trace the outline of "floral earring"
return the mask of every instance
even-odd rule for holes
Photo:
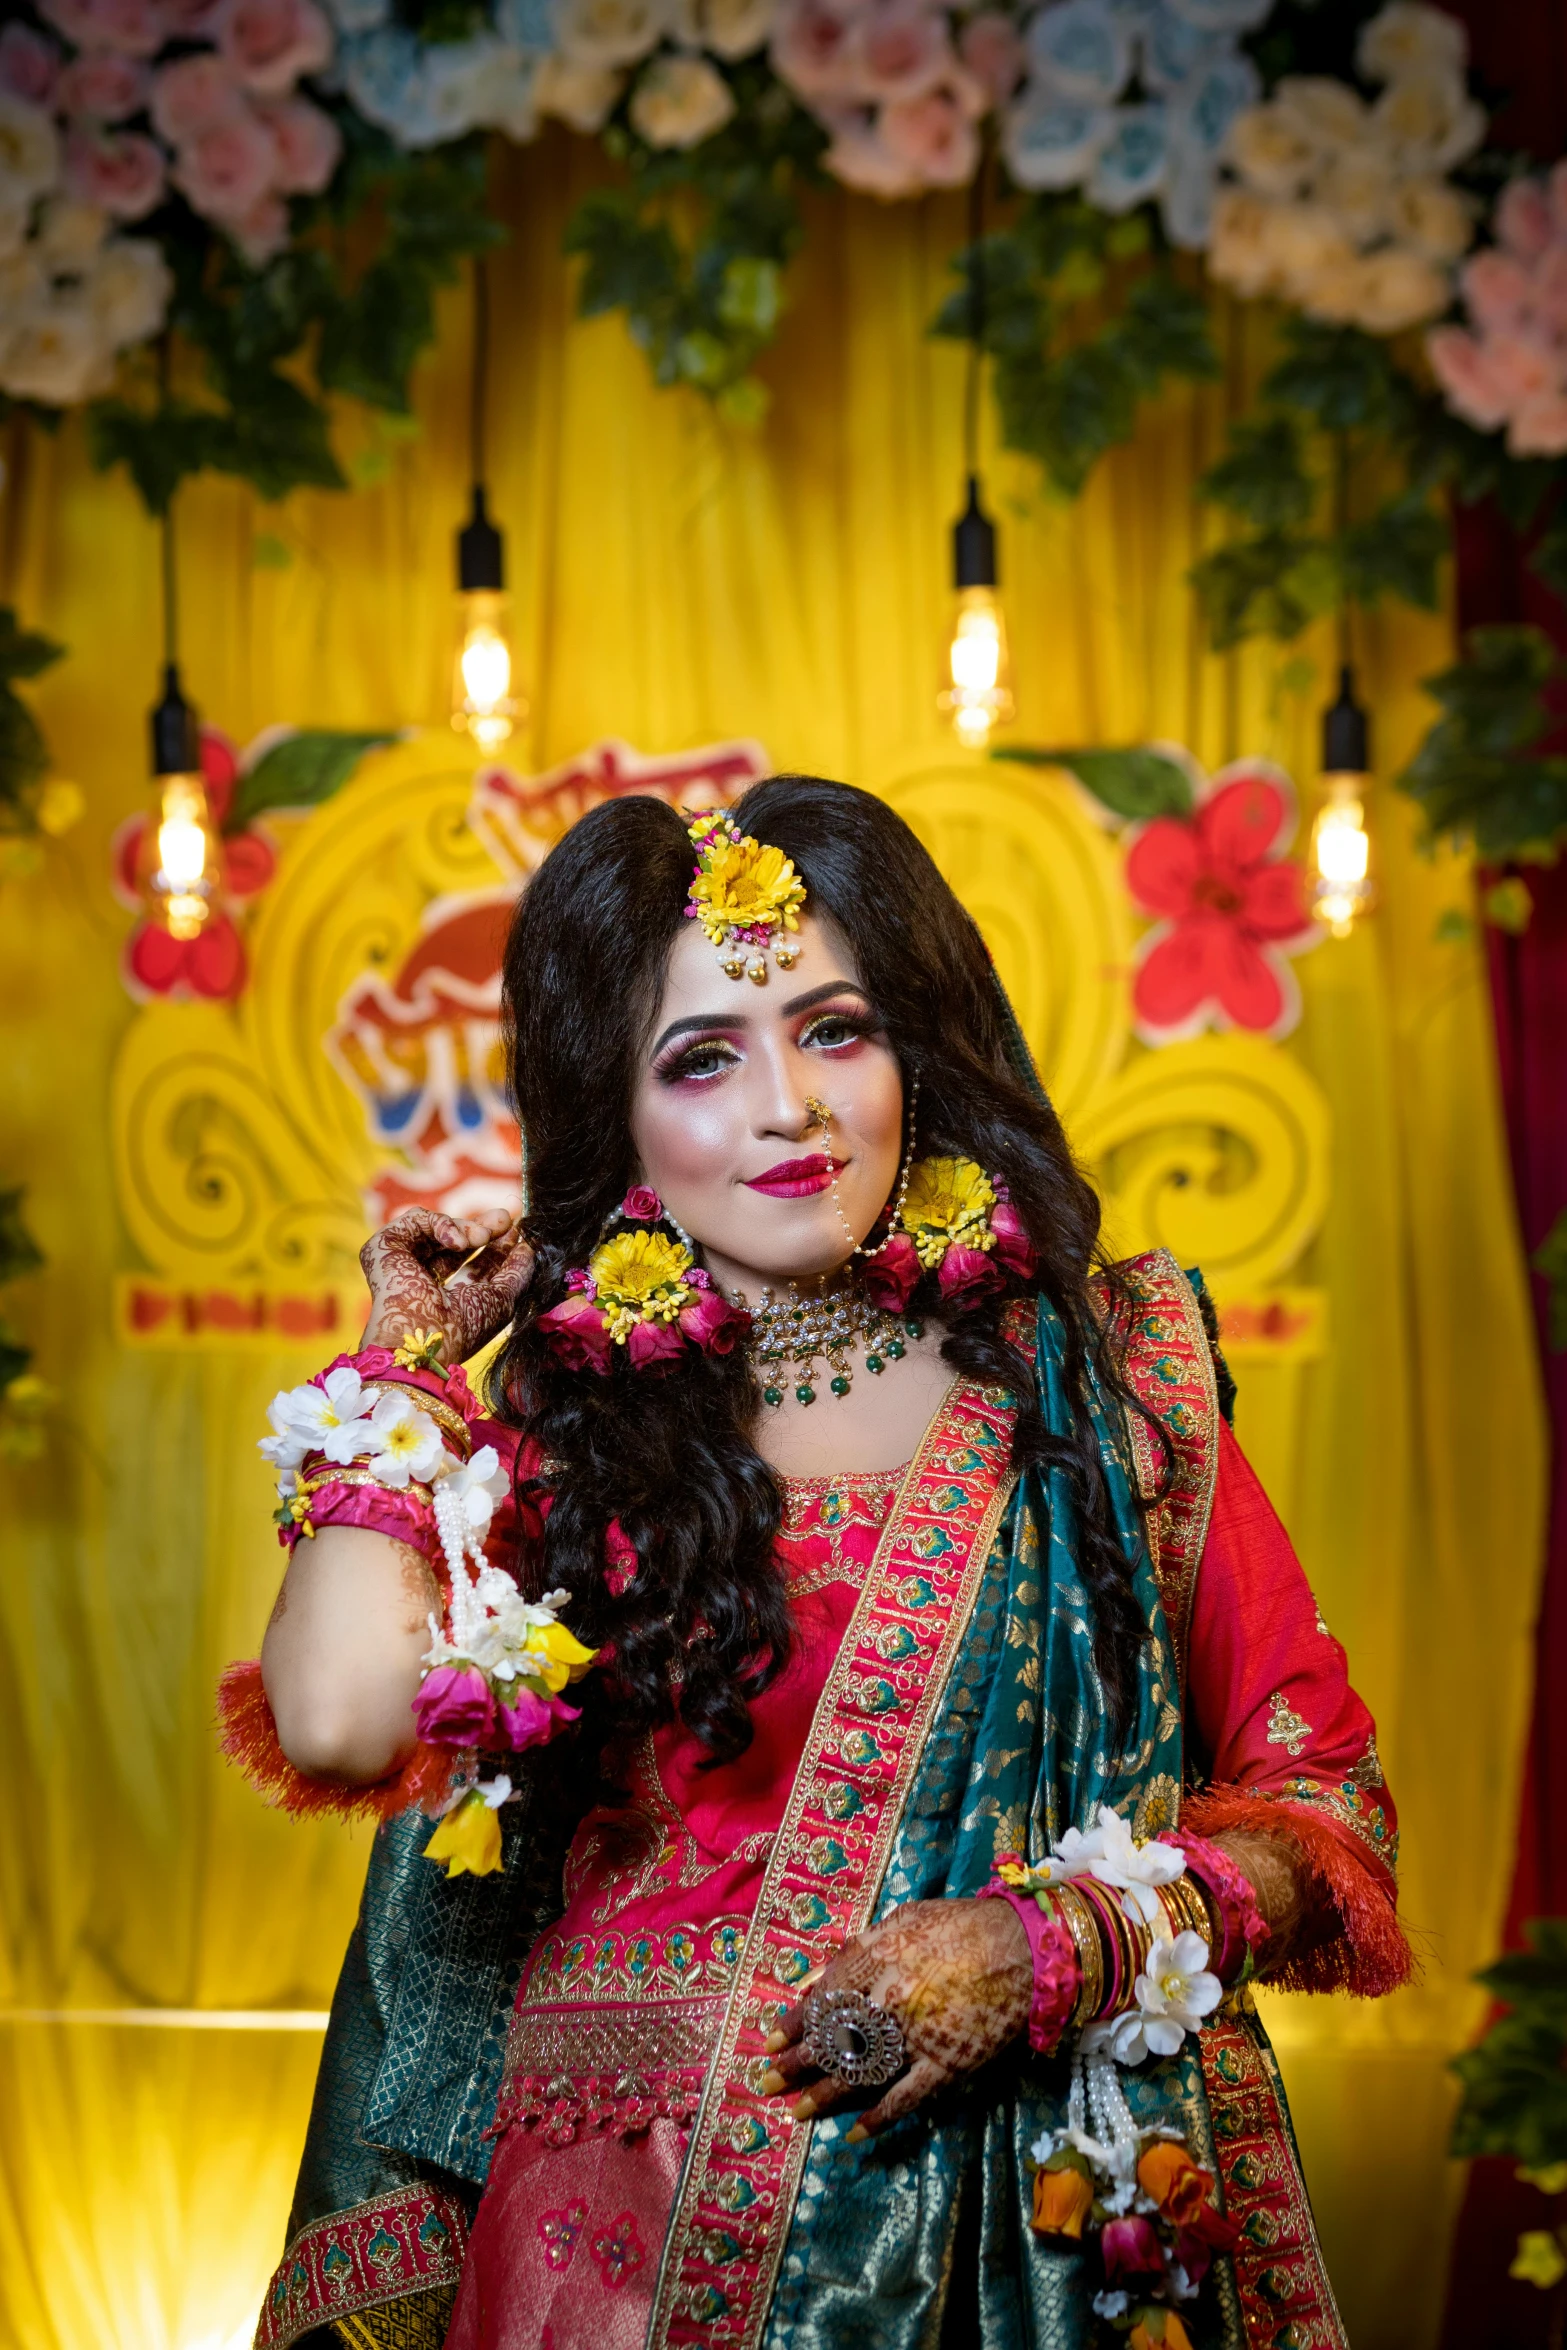
[[[610,1212],[586,1267],[567,1272],[568,1297],[538,1319],[552,1352],[571,1367],[609,1375],[619,1346],[634,1371],[679,1360],[691,1346],[702,1352],[727,1354],[749,1327],[749,1317],[725,1300],[704,1269],[695,1265],[695,1245],[650,1187],[637,1185]],[[675,1237],[655,1228],[667,1224]]]
[[[909,1143],[885,1238],[871,1249],[857,1243],[852,1253],[866,1260],[860,1277],[870,1301],[885,1313],[901,1314],[924,1272],[935,1270],[942,1300],[952,1303],[1004,1287],[1006,1272],[1026,1280],[1037,1271],[1037,1256],[1001,1178],[990,1178],[976,1161],[955,1157],[913,1158],[917,1076],[912,1091]],[[832,1112],[814,1096],[805,1103],[826,1138]],[[840,1219],[853,1240],[834,1176],[832,1190]]]

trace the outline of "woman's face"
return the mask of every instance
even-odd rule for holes
[[[672,1216],[702,1245],[714,1280],[753,1299],[762,1285],[831,1273],[869,1232],[896,1183],[903,1139],[903,1089],[900,1071],[846,944],[830,923],[808,914],[801,921],[798,959],[787,974],[771,966],[765,985],[728,979],[714,949],[696,923],[682,924],[639,1070],[631,1118],[641,1180],[657,1191]],[[807,1096],[824,1102],[832,1114],[827,1137],[807,1106]],[[834,1203],[829,1170],[835,1171],[843,1218]]]

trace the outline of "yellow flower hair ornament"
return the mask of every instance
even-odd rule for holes
[[[951,1306],[1004,1287],[1008,1276],[1027,1281],[1037,1271],[1037,1255],[1004,1181],[989,1176],[977,1162],[960,1157],[929,1157],[914,1162],[895,1208],[892,1233],[862,1275],[868,1294],[886,1311],[903,1311],[923,1274],[935,1271],[940,1298]]]
[[[730,817],[717,810],[698,815],[688,830],[697,851],[697,864],[685,910],[686,919],[698,921],[719,954],[722,969],[735,981],[744,976],[761,985],[767,978],[766,951],[771,943],[774,961],[782,971],[791,969],[800,951],[793,940],[806,899],[806,887],[783,852],[742,833]]]

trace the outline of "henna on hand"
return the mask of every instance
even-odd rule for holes
[[[1251,1883],[1259,1909],[1270,1931],[1258,1954],[1258,1974],[1265,1977],[1287,1963],[1307,1921],[1307,1903],[1296,1847],[1288,1834],[1235,1828],[1214,1835],[1211,1840],[1242,1872]]]
[[[533,1252],[521,1238],[517,1220],[499,1209],[471,1219],[456,1219],[422,1208],[403,1209],[365,1243],[359,1259],[371,1292],[371,1309],[363,1344],[393,1347],[415,1330],[438,1330],[445,1335],[449,1363],[464,1362],[507,1325],[532,1272]],[[483,1250],[461,1272],[457,1270],[475,1250]]]
[[[911,2111],[929,2094],[983,2065],[1026,2028],[1033,1988],[1032,1958],[1026,1931],[1012,1904],[990,1898],[911,1903],[844,1947],[818,1977],[823,1989],[857,1989],[895,2016],[904,2033],[911,2064],[849,2133],[851,2141],[874,2134]],[[762,2085],[768,2093],[783,2093],[815,2075],[793,2110],[802,2121],[831,2111],[857,2092],[815,2069],[800,2050],[804,2002],[785,2012],[768,2046],[774,2069]]]

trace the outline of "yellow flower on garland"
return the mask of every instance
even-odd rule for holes
[[[598,1652],[583,1645],[561,1624],[557,1622],[532,1629],[528,1642],[526,1670],[543,1680],[550,1694],[555,1695],[570,1682],[580,1679],[590,1667]]]
[[[657,1231],[620,1232],[597,1248],[587,1266],[612,1339],[623,1345],[631,1328],[642,1322],[671,1323],[695,1294],[685,1278],[694,1265],[692,1255],[684,1245]]]
[[[928,1270],[939,1266],[953,1244],[988,1252],[995,1244],[988,1218],[997,1196],[983,1168],[968,1159],[943,1157],[920,1160],[913,1166],[901,1213],[901,1225],[913,1238],[921,1262]]]
[[[1529,2282],[1542,2289],[1549,2289],[1557,2285],[1567,2273],[1567,2257],[1556,2234],[1549,2230],[1525,2231],[1520,2237],[1516,2254],[1508,2272],[1512,2278]]]
[[[425,1849],[425,1858],[444,1864],[448,1879],[464,1873],[487,1874],[501,1869],[501,1834],[498,1814],[477,1790],[471,1790],[438,1824]]]
[[[716,828],[699,847],[700,866],[689,893],[700,923],[710,942],[720,947],[730,931],[796,931],[807,892],[792,863],[781,851],[747,836],[737,840]]]

